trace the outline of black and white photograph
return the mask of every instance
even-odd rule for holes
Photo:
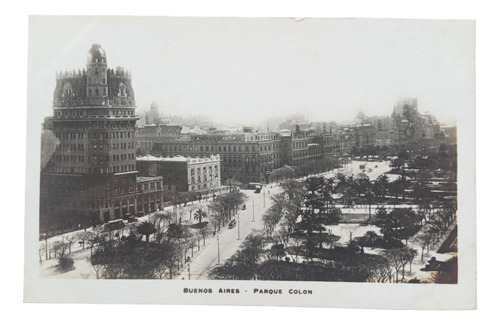
[[[475,24],[474,20],[330,18],[290,18],[127,16],[33,16],[29,18],[28,63],[28,141],[26,207],[25,301],[32,302],[198,304],[302,306],[407,309],[475,309],[476,298],[475,163]],[[130,289],[143,293],[130,296]]]

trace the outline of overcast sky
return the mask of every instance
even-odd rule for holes
[[[402,97],[419,97],[419,111],[428,111],[443,122],[452,123],[460,112],[473,110],[475,78],[474,63],[474,23],[470,21],[343,19],[225,18],[97,17],[35,17],[30,17],[29,62],[29,117],[41,118],[52,114],[52,101],[56,71],[85,68],[87,53],[93,43],[101,44],[107,55],[108,67],[122,66],[131,72],[138,110],[148,108],[154,99],[164,114],[199,114],[211,116],[216,122],[238,125],[258,124],[268,118],[300,113],[311,121],[351,121],[361,108],[368,115],[390,115],[395,102]]]

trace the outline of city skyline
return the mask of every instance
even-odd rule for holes
[[[31,43],[29,59],[29,105],[36,105],[41,119],[51,114],[53,90],[56,72],[83,69],[83,56],[93,43],[99,43],[106,52],[110,69],[122,66],[133,74],[138,112],[148,109],[153,101],[157,101],[161,113],[171,115],[209,115],[219,123],[233,126],[262,125],[266,120],[301,113],[310,121],[351,121],[361,109],[367,115],[390,115],[396,101],[405,97],[418,97],[420,113],[428,111],[441,122],[450,124],[456,121],[456,111],[466,110],[474,105],[474,55],[466,40],[473,40],[473,22],[464,24],[458,21],[414,20],[328,19],[308,19],[297,21],[293,19],[237,18],[93,17],[34,17],[30,20],[30,28],[35,42]],[[38,33],[54,35],[50,43],[42,43]]]

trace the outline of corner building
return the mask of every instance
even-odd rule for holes
[[[106,54],[99,44],[94,44],[88,53],[86,69],[56,74],[56,86],[53,99],[53,116],[45,118],[42,135],[42,155],[40,201],[40,229],[68,229],[77,225],[86,226],[124,217],[128,213],[132,214],[145,209],[137,206],[138,189],[137,184],[135,126],[138,118],[135,114],[135,102],[130,73],[119,67],[114,70],[108,68]]]

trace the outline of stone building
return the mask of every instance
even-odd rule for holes
[[[152,148],[154,143],[160,142],[171,139],[176,141],[182,137],[181,132],[183,127],[176,125],[172,125],[156,124],[154,125],[146,125],[142,127],[138,127],[136,130],[136,139],[138,151],[138,155],[145,155],[149,154]]]
[[[339,130],[340,134],[340,150],[343,155],[347,154],[351,154],[354,148],[358,149],[370,146],[374,146],[376,142],[376,133],[375,128],[372,124],[368,123],[362,124],[356,124],[346,125],[342,126]]]
[[[287,131],[282,131],[281,136],[281,149],[282,165],[295,166],[300,166],[308,164],[310,162],[335,157],[334,147],[335,137],[330,134],[316,132],[314,129],[310,129],[303,131],[297,126],[295,132]]]
[[[163,180],[164,196],[164,200],[169,200],[176,193],[189,192],[199,194],[206,194],[218,190],[221,185],[220,172],[220,159],[219,155],[212,155],[204,157],[195,157],[197,158],[179,156],[171,157],[157,157],[149,155],[137,158],[137,167],[140,176],[160,176]]]
[[[134,93],[131,81],[131,73],[119,67],[114,70],[108,68],[106,54],[99,44],[94,44],[88,53],[86,69],[71,72],[57,73],[56,78],[56,86],[53,97],[53,116],[46,118],[43,125],[42,140],[42,155],[40,199],[40,217],[41,229],[54,228],[70,228],[76,225],[90,225],[123,217],[128,213],[134,214],[137,210],[138,189],[136,163],[136,122]]]
[[[138,214],[154,212],[158,210],[162,209],[163,203],[163,178],[160,176],[152,177],[137,177],[137,198],[136,200],[137,204],[135,209],[132,209]]]
[[[173,156],[196,157],[216,155],[220,155],[221,181],[224,182],[229,179],[236,179],[244,183],[253,182],[266,182],[268,175],[273,169],[281,167],[280,148],[281,141],[279,133],[267,132],[245,132],[241,133],[215,134],[190,134],[188,140],[180,139],[181,140],[165,139],[161,142],[155,143],[150,153],[154,155],[166,157]]]

